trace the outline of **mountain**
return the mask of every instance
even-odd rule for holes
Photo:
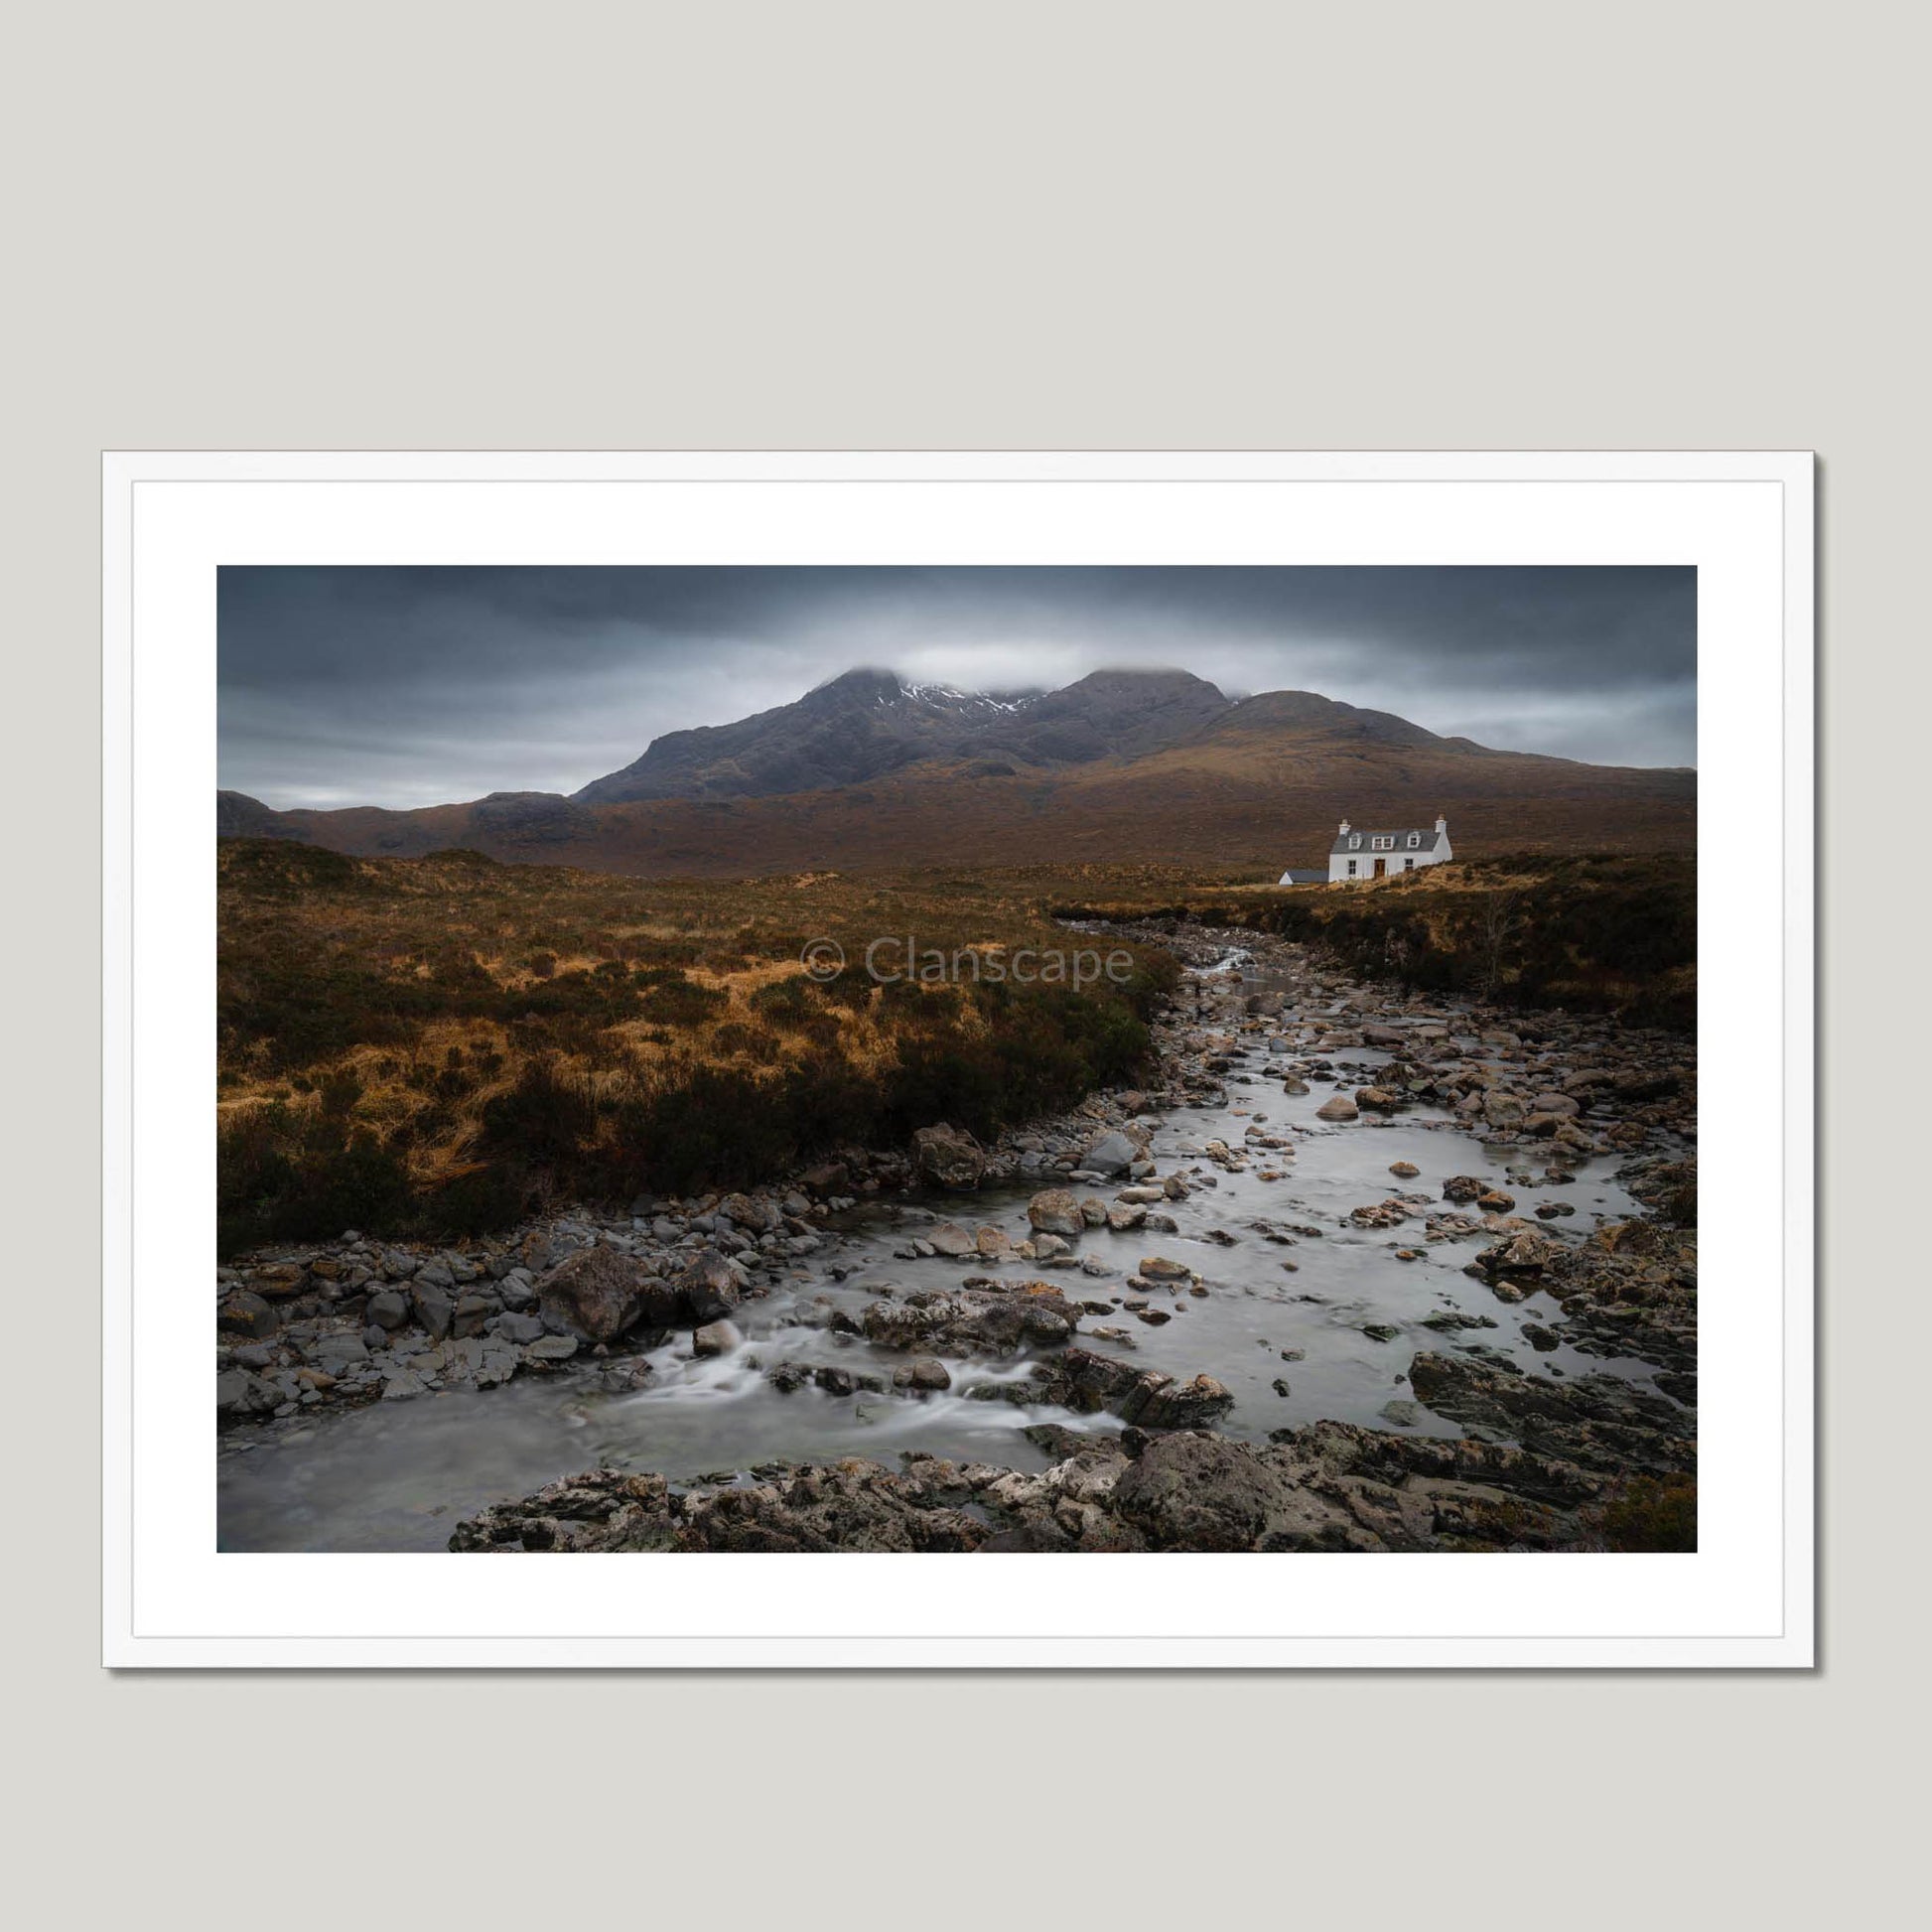
[[[793,702],[725,726],[682,731],[657,738],[632,764],[591,782],[572,796],[582,805],[684,798],[765,797],[864,783],[924,760],[975,758],[1039,765],[1078,763],[1155,749],[1229,710],[1229,701],[1210,683],[1184,671],[1101,671],[1057,692],[966,693],[947,686],[904,684],[891,671],[865,668],[847,672]]]
[[[1442,737],[1395,715],[1305,692],[1269,692],[1235,702],[1187,671],[1100,671],[1058,691],[980,694],[904,683],[887,671],[855,670],[786,705],[728,725],[662,735],[634,762],[570,796],[516,791],[418,810],[277,811],[238,792],[218,794],[220,834],[299,839],[357,855],[411,856],[463,846],[505,861],[561,864],[640,876],[745,876],[813,870],[1121,861],[1241,869],[1322,864],[1335,823],[1417,825],[1447,814],[1457,853],[1472,856],[1523,849],[1651,851],[1695,846],[1696,771],[1597,766]]]

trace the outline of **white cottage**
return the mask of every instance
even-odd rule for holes
[[[1329,856],[1328,883],[1381,877],[1446,862],[1452,857],[1446,818],[1438,816],[1433,830],[1357,830],[1345,819],[1341,821]]]

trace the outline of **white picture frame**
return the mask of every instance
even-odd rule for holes
[[[1813,460],[1807,453],[772,454],[124,452],[103,457],[104,1183],[102,1661],[111,1666],[1204,1667],[1808,1667],[1814,1662],[1813,1353]],[[1695,1555],[1122,1556],[1103,1563],[1043,1555],[978,1565],[935,1556],[589,1557],[574,1562],[463,1563],[436,1556],[218,1554],[205,1367],[213,1232],[215,569],[227,563],[1679,564],[1699,570],[1699,844],[1725,861],[1700,867],[1699,927],[1701,1030],[1700,1548]]]

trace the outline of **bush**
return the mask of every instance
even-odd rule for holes
[[[1638,1477],[1604,1510],[1604,1540],[1611,1551],[1648,1553],[1695,1552],[1698,1546],[1697,1486],[1693,1479]]]

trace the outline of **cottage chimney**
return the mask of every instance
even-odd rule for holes
[[[1344,818],[1339,825],[1339,835],[1346,835],[1350,828],[1349,821]]]
[[[1436,821],[1436,830],[1438,834],[1447,834],[1447,821],[1446,817],[1439,815]]]

